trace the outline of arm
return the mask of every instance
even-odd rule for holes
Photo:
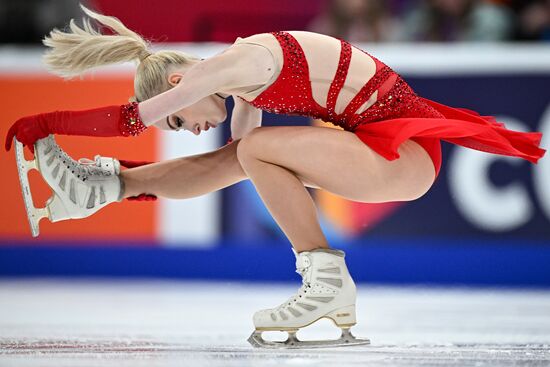
[[[234,140],[238,140],[247,134],[256,127],[261,126],[262,120],[262,110],[255,107],[238,98],[234,98],[235,104],[232,114],[231,123],[231,138]]]
[[[271,78],[274,60],[260,52],[268,52],[262,47],[236,44],[219,54],[197,64],[185,74],[178,86],[139,104],[135,102],[120,106],[116,105],[80,111],[60,111],[24,117],[16,121],[8,131],[5,144],[6,150],[10,149],[14,137],[32,150],[34,142],[51,134],[91,136],[135,136],[157,121],[216,92],[224,92],[230,94],[239,94],[259,84],[265,83]]]
[[[191,105],[204,98],[217,92],[232,94],[242,93],[256,86],[266,83],[271,77],[274,71],[274,59],[270,56],[266,58],[266,50],[262,47],[244,44],[237,44],[227,49],[223,52],[207,59],[190,68],[183,76],[181,82],[175,87],[139,104],[140,116],[145,125],[149,126],[171,114]]]

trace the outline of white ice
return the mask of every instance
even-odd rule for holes
[[[506,366],[517,365],[550,366],[550,290],[533,290],[358,286],[358,324],[351,330],[356,336],[371,338],[372,346],[298,350],[261,350],[252,348],[246,341],[253,328],[251,317],[255,310],[278,305],[299,288],[299,280],[294,284],[227,283],[142,280],[14,280],[0,280],[0,366],[149,366],[366,366]],[[337,338],[340,330],[327,320],[322,320],[297,334],[303,339]]]

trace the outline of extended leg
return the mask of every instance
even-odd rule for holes
[[[241,181],[247,178],[237,159],[236,152],[238,141],[211,152],[164,161],[122,171],[121,176],[125,186],[124,197],[134,196],[143,193],[147,193],[168,198],[183,199],[199,196],[221,189]]]
[[[77,161],[65,153],[56,143],[54,138],[52,134],[46,138],[38,140],[35,145],[35,159],[31,161],[24,160],[22,144],[16,143],[16,151],[17,165],[26,208],[33,235],[37,236],[39,232],[38,226],[41,218],[48,218],[53,222],[62,220],[83,218],[89,216],[109,204],[131,196],[147,193],[173,198],[188,198],[203,195],[228,186],[247,178],[238,161],[236,153],[239,140],[212,152],[148,165],[120,172],[119,163],[116,159],[96,156],[94,160],[84,159]],[[45,208],[35,208],[32,203],[32,198],[27,178],[28,171],[34,168],[38,169],[55,194],[47,202]]]
[[[33,236],[39,235],[39,222],[41,218],[47,218],[54,223],[61,220],[83,218],[89,216],[104,207],[123,198],[138,195],[142,193],[150,193],[160,196],[175,198],[186,198],[198,196],[226,187],[247,178],[241,167],[236,155],[237,142],[208,153],[161,162],[120,172],[119,164],[116,159],[96,156],[95,161],[86,159],[77,161],[65,153],[55,141],[51,134],[48,138],[38,140],[35,145],[35,159],[31,161],[24,160],[22,144],[16,143],[16,151],[17,165],[27,213]],[[44,208],[35,208],[32,203],[32,198],[27,178],[28,171],[37,168],[54,192]]]
[[[232,185],[248,178],[237,157],[237,149],[240,139],[230,144],[211,152],[164,161],[122,171],[121,176],[125,187],[123,197],[125,198],[146,193],[168,198],[183,199],[200,196]],[[311,187],[317,187],[301,177],[301,184]]]

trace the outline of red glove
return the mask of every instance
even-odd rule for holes
[[[107,137],[139,135],[146,127],[139,117],[138,102],[133,102],[125,105],[116,105],[81,111],[58,111],[29,116],[21,118],[14,123],[9,130],[6,137],[5,148],[9,152],[14,136],[34,153],[34,143],[39,139],[44,138],[51,134]]]
[[[128,168],[133,168],[137,167],[154,163],[156,163],[157,162],[149,161],[141,161],[123,160],[119,160],[120,163],[123,167]]]
[[[144,194],[142,193],[141,195],[128,197],[127,200],[132,201],[155,201],[157,200],[157,196],[152,194]]]
[[[123,167],[130,168],[138,167],[144,165],[150,164],[156,162],[144,161],[137,161],[123,160],[119,160],[120,163]],[[152,194],[146,194],[142,193],[141,195],[128,197],[127,200],[132,201],[155,201],[157,200],[157,196]]]

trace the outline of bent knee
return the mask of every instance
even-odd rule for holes
[[[256,127],[249,132],[239,140],[238,145],[236,150],[236,154],[239,161],[242,162],[254,156],[254,152],[257,148],[258,143],[257,130],[261,129],[261,127]]]
[[[253,129],[240,139],[237,149],[236,154],[239,161],[244,160],[257,156],[261,149],[262,144],[262,140],[264,140],[264,135],[265,127],[255,127]]]

